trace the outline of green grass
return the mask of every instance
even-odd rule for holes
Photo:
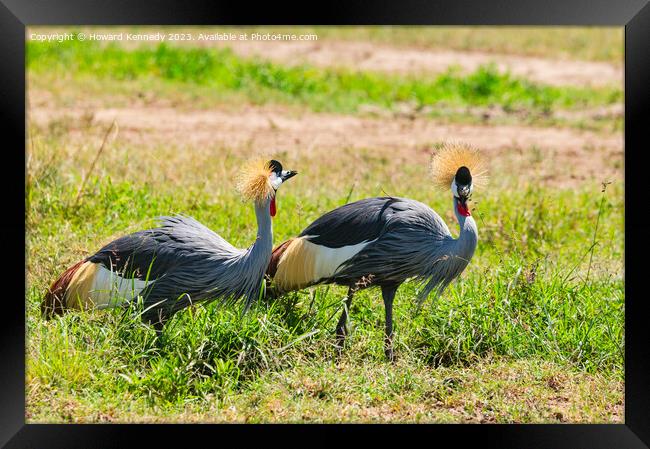
[[[296,421],[383,420],[452,422],[460,420],[499,422],[611,422],[611,405],[622,402],[624,314],[622,270],[623,202],[621,185],[610,186],[606,193],[586,188],[561,190],[530,186],[516,191],[498,187],[475,193],[480,239],[476,255],[466,271],[437,301],[431,301],[416,315],[415,286],[407,283],[398,292],[395,309],[397,366],[386,365],[383,353],[383,306],[377,290],[360,291],[352,305],[352,332],[342,359],[335,359],[333,329],[342,307],[343,288],[321,286],[287,296],[274,303],[262,302],[243,317],[237,308],[199,307],[178,313],[165,329],[163,347],[156,345],[153,330],[139,321],[137,309],[68,315],[45,323],[38,315],[43,289],[63,268],[114,237],[150,225],[152,216],[181,212],[190,214],[241,248],[249,245],[255,235],[253,210],[226,184],[202,184],[194,177],[182,181],[183,187],[155,179],[137,178],[108,161],[98,167],[102,174],[90,177],[79,205],[74,205],[82,173],[64,158],[49,161],[37,146],[30,168],[27,202],[29,288],[27,294],[28,355],[27,360],[28,418],[35,421]],[[276,243],[296,234],[315,217],[345,202],[351,187],[310,172],[310,167],[296,166],[302,173],[281,189],[275,228]],[[415,166],[403,168],[409,175],[396,194],[422,200],[440,212],[455,233],[447,196],[422,188],[427,170]],[[208,172],[217,172],[210,164],[222,164],[221,180],[233,177],[242,159],[231,156],[223,161],[193,162]],[[382,193],[369,178],[353,188],[351,200]],[[388,161],[368,159],[367,168],[381,178],[392,169]],[[596,220],[600,220],[592,262],[589,258]],[[310,189],[311,177],[325,180],[319,189]],[[340,404],[358,405],[340,415]]]
[[[127,51],[113,46],[28,44],[29,109],[89,108],[81,117],[55,116],[41,123],[30,116],[26,192],[27,264],[27,328],[26,373],[27,421],[32,422],[387,422],[622,422],[624,365],[623,184],[618,180],[601,193],[598,179],[570,181],[579,172],[542,147],[510,147],[491,152],[489,186],[475,191],[472,211],[479,228],[479,245],[470,265],[440,298],[428,301],[416,314],[416,286],[408,282],[398,290],[394,312],[396,365],[386,363],[383,351],[384,306],[376,288],[357,293],[351,309],[351,332],[342,355],[337,358],[333,335],[346,290],[322,285],[272,301],[259,302],[246,316],[236,307],[199,306],[179,312],[165,328],[162,345],[157,344],[154,331],[139,320],[137,308],[70,314],[45,322],[39,308],[45,289],[65,268],[119,236],[151,226],[157,215],[180,213],[192,215],[239,248],[250,245],[256,233],[253,207],[237,197],[233,182],[244,158],[263,148],[300,174],[280,189],[273,234],[276,244],[296,235],[315,218],[346,201],[386,194],[409,197],[428,203],[457,232],[449,193],[431,190],[424,155],[418,150],[359,148],[284,150],[258,143],[234,143],[222,147],[191,138],[185,131],[170,132],[165,143],[151,137],[151,130],[124,123],[90,172],[104,129],[103,120],[94,120],[93,109],[149,101],[187,111],[202,107],[247,107],[252,103],[281,104],[278,114],[298,114],[306,109],[359,115],[367,104],[390,110],[410,101],[416,109],[433,105],[436,120],[444,107],[479,108],[493,104],[514,111],[509,119],[521,124],[531,116],[545,117],[549,109],[597,106],[621,101],[621,92],[540,86],[485,67],[467,76],[452,71],[434,78],[412,78],[280,65],[238,58],[229,51],[158,46]],[[376,40],[386,33],[408,39],[401,29],[376,31]],[[589,154],[596,161],[610,149],[593,146]],[[569,181],[566,188],[554,187],[553,180]],[[456,113],[444,117],[455,123],[462,118]],[[421,142],[425,152],[438,142]]]
[[[492,66],[485,66],[468,75],[462,75],[453,69],[432,78],[415,78],[315,68],[307,66],[287,67],[257,59],[241,59],[227,49],[181,48],[161,44],[156,47],[143,47],[129,51],[115,45],[101,46],[95,43],[75,41],[52,43],[27,42],[27,62],[29,70],[36,74],[45,72],[58,73],[62,76],[87,76],[120,80],[149,79],[160,79],[175,83],[207,86],[220,92],[241,92],[253,103],[281,102],[305,105],[317,111],[329,111],[347,113],[357,112],[362,105],[372,105],[393,109],[404,103],[413,104],[416,110],[430,105],[473,106],[498,105],[507,112],[522,110],[544,115],[557,108],[581,108],[613,104],[622,101],[621,89],[607,88],[590,89],[564,86],[560,87],[539,85],[498,71]]]
[[[58,104],[73,108],[81,107],[90,113],[99,103],[104,108],[132,108],[135,99],[140,102],[139,107],[172,106],[180,110],[211,110],[218,104],[221,109],[227,109],[234,113],[250,107],[251,100],[245,91],[218,90],[208,85],[170,82],[164,79],[141,78],[132,80],[100,79],[86,75],[70,78],[54,72],[30,72],[28,80],[31,93],[48,91],[54,95]],[[598,108],[570,110],[560,109],[550,112],[541,110],[519,109],[506,111],[498,105],[474,106],[455,106],[441,103],[434,105],[419,107],[412,103],[399,103],[392,109],[366,104],[360,105],[354,114],[366,118],[396,118],[431,119],[440,124],[464,124],[494,126],[505,126],[510,125],[563,128],[602,132],[622,132],[623,126],[622,113],[602,111]],[[307,104],[287,103],[276,104],[271,98],[254,100],[276,109],[280,108],[291,116],[299,116],[312,108]]]

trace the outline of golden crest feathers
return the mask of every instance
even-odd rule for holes
[[[237,183],[237,189],[245,200],[253,200],[258,203],[275,196],[275,190],[272,185],[269,177],[272,171],[269,160],[264,158],[256,158],[250,160],[245,163],[240,172]]]
[[[446,143],[440,148],[434,152],[431,161],[430,168],[433,181],[436,186],[444,189],[450,187],[458,169],[463,166],[467,167],[470,171],[472,178],[472,183],[476,186],[484,186],[487,182],[487,165],[478,149],[464,143],[455,142]]]

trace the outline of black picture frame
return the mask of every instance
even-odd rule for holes
[[[205,1],[189,4],[179,1],[98,1],[0,0],[0,102],[4,167],[2,182],[3,213],[0,225],[4,254],[4,285],[12,287],[1,297],[2,311],[0,358],[0,445],[7,448],[42,447],[124,447],[145,441],[148,446],[169,445],[175,436],[195,445],[203,438],[213,444],[226,443],[225,433],[243,443],[299,430],[301,438],[294,440],[284,437],[278,441],[308,444],[304,432],[323,431],[339,437],[330,440],[334,445],[340,436],[358,433],[380,439],[405,436],[415,443],[420,436],[431,445],[453,440],[455,446],[515,448],[641,448],[650,446],[650,379],[648,365],[650,358],[650,327],[646,323],[643,271],[647,266],[643,261],[648,248],[642,196],[645,192],[642,156],[645,133],[649,126],[650,36],[650,5],[644,0],[482,0],[449,0],[430,2],[409,0],[373,4],[348,1],[342,4],[313,4],[282,9],[275,1],[253,6],[247,3],[225,4]],[[25,275],[24,189],[19,189],[21,175],[18,167],[25,164],[26,125],[25,118],[25,27],[33,25],[69,25],[171,24],[188,25],[264,24],[447,25],[593,25],[625,27],[625,416],[625,424],[498,425],[472,426],[450,425],[403,425],[303,426],[299,429],[289,425],[268,426],[214,425],[62,425],[25,424],[25,305],[16,280]]]

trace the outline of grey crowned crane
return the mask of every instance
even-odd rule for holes
[[[415,277],[422,287],[417,299],[421,303],[432,291],[439,295],[466,268],[474,253],[478,238],[477,227],[467,205],[475,183],[482,183],[486,172],[478,151],[464,144],[446,144],[432,158],[431,170],[435,182],[452,190],[453,208],[460,227],[459,238],[453,238],[447,226],[437,213],[423,203],[411,199],[391,197],[368,198],[342,206],[323,215],[303,230],[299,236],[283,243],[274,249],[267,275],[273,279],[272,294],[301,289],[314,284],[332,283],[348,287],[346,302],[336,328],[337,342],[340,348],[345,339],[347,318],[354,293],[358,289],[374,286],[381,288],[385,309],[385,354],[389,360],[393,360],[392,340],[393,336],[392,305],[397,289],[407,279]]]
[[[162,217],[159,227],[134,233],[114,240],[92,255],[78,262],[63,273],[47,291],[42,304],[42,311],[45,317],[63,313],[69,309],[82,309],[115,307],[142,296],[144,309],[142,319],[151,323],[160,331],[165,321],[178,311],[196,302],[217,300],[228,302],[246,298],[246,308],[259,297],[272,251],[272,218],[276,213],[276,191],[282,183],[294,176],[297,172],[284,170],[279,161],[251,160],[240,173],[238,188],[245,200],[253,200],[257,221],[257,239],[248,249],[237,249],[214,232],[192,218],[186,216]]]

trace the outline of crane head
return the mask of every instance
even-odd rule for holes
[[[289,179],[297,174],[297,171],[288,170],[284,170],[280,162],[276,160],[269,161],[269,165],[271,172],[269,176],[270,182],[273,188],[275,192],[283,182]],[[274,195],[270,203],[270,209],[269,211],[271,216],[274,217],[277,211],[275,195]]]
[[[475,184],[479,186],[485,185],[487,178],[487,166],[482,156],[477,149],[468,144],[459,142],[449,142],[442,145],[433,155],[430,168],[434,184],[439,187],[445,189],[451,187],[457,212],[464,217],[470,216],[467,204]]]
[[[486,184],[487,178],[487,167],[484,158],[477,149],[467,144],[458,142],[450,142],[442,145],[433,155],[431,161],[430,169],[434,185],[442,189],[447,189],[454,180],[458,177],[458,185],[469,185],[474,184],[480,187]]]
[[[267,160],[258,158],[249,161],[241,169],[237,186],[244,199],[248,200],[252,200],[259,204],[264,204],[265,201],[270,201],[270,215],[275,216],[275,199],[276,191],[283,182],[297,174],[297,172],[283,169],[281,163],[276,160]]]
[[[461,166],[457,171],[451,183],[451,190],[457,202],[457,209],[460,215],[467,217],[471,215],[467,206],[467,201],[470,197],[473,189],[471,171],[465,166]]]
[[[294,176],[298,173],[297,171],[287,170],[283,170],[282,164],[276,160],[272,160],[268,162],[271,172],[269,176],[271,184],[276,191],[283,182],[289,179]]]

